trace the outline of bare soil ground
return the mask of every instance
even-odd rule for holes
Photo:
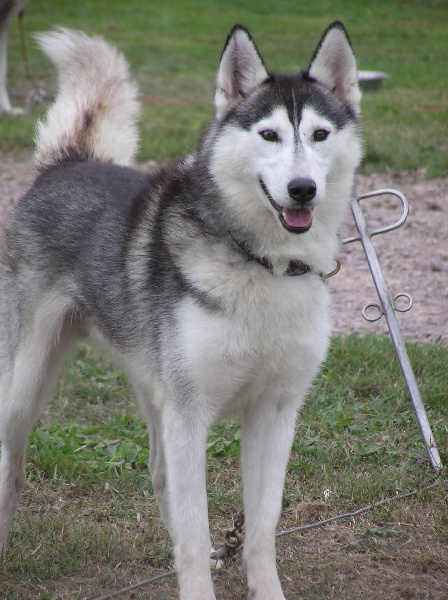
[[[413,306],[408,313],[396,313],[400,329],[406,340],[428,341],[448,345],[448,248],[446,244],[448,232],[448,178],[426,180],[423,173],[401,173],[393,175],[358,176],[357,194],[392,187],[404,194],[410,206],[408,219],[401,228],[372,238],[372,239],[391,298],[400,293],[409,293],[413,299]],[[344,246],[341,255],[342,268],[340,273],[329,281],[333,290],[334,328],[337,333],[357,332],[362,333],[388,333],[385,317],[374,323],[366,322],[361,314],[362,307],[379,301],[361,244],[356,242]],[[363,200],[361,204],[370,231],[395,223],[402,216],[401,202],[389,195],[376,198]],[[342,233],[343,238],[357,234],[351,214]]]

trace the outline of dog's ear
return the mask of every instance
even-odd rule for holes
[[[311,61],[308,71],[308,75],[331,90],[337,96],[348,102],[357,115],[360,110],[361,91],[359,90],[355,58],[347,31],[341,22],[337,21],[329,26],[322,38]]]
[[[222,119],[239,100],[246,97],[262,82],[268,77],[264,63],[248,31],[240,25],[235,25],[228,36],[221,59],[217,76],[215,100],[216,113],[217,119]]]

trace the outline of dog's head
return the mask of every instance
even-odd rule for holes
[[[214,149],[212,170],[216,183],[227,197],[234,197],[236,204],[243,201],[252,203],[248,195],[257,189],[257,197],[285,230],[292,233],[304,233],[311,229],[316,209],[325,203],[330,192],[343,193],[345,204],[352,185],[354,172],[361,159],[361,145],[359,131],[360,98],[355,59],[347,32],[341,22],[334,22],[325,32],[306,71],[291,75],[279,75],[268,72],[257,48],[248,31],[239,24],[233,28],[227,39],[219,66],[215,99],[216,113],[216,142]],[[241,209],[251,212],[250,205]]]

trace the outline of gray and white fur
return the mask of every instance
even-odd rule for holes
[[[245,518],[244,555],[250,598],[257,600],[284,600],[275,560],[275,530],[281,507],[282,491],[298,411],[327,351],[330,332],[329,293],[324,274],[333,270],[338,246],[338,229],[347,212],[361,153],[358,88],[354,55],[345,28],[337,21],[326,30],[307,70],[289,76],[269,73],[247,29],[236,25],[228,37],[218,70],[215,101],[216,114],[191,157],[147,175],[129,167],[137,147],[138,96],[124,58],[101,39],[62,29],[39,38],[40,46],[58,67],[60,92],[38,132],[36,155],[38,174],[33,187],[17,204],[3,233],[0,270],[0,437],[3,446],[0,467],[0,547],[4,547],[25,480],[25,453],[28,435],[47,405],[59,368],[79,338],[91,338],[105,347],[127,372],[150,428],[150,471],[162,517],[172,537],[181,600],[214,600],[209,558],[210,544],[206,491],[206,441],[212,423],[234,414],[242,415],[241,456]]]

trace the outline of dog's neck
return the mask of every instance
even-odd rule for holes
[[[255,261],[270,272],[273,273],[273,263],[269,258],[264,256],[260,257],[252,253],[247,242],[238,239],[229,231],[228,233],[239,249],[247,258],[248,261]],[[294,276],[303,275],[313,270],[312,267],[304,262],[299,260],[291,260],[289,263],[287,268],[283,275],[288,276]]]
[[[304,275],[310,272],[318,274],[320,278],[324,280],[336,274],[340,268],[340,262],[336,260],[336,268],[331,272],[327,274],[321,272],[317,272],[308,264],[300,260],[291,260],[283,274],[285,276],[295,276]],[[231,231],[228,231],[229,235],[241,252],[246,256],[248,261],[252,261],[256,262],[273,274],[274,270],[272,261],[266,256],[259,257],[252,253],[247,242],[240,240],[233,235]]]

